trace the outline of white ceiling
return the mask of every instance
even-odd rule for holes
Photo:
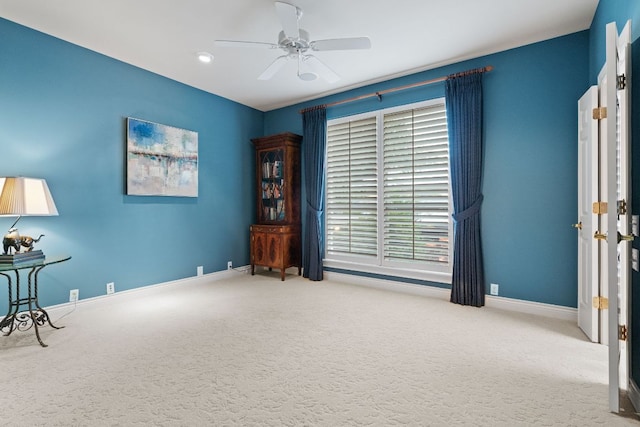
[[[284,0],[304,10],[299,26],[308,31],[312,40],[333,38],[369,36],[372,46],[371,50],[316,52],[316,56],[342,77],[336,83],[330,84],[321,79],[305,83],[296,77],[296,61],[291,61],[269,81],[260,81],[256,78],[282,52],[278,50],[251,48],[224,48],[215,46],[214,39],[227,39],[276,43],[281,28],[272,0],[0,0],[0,16],[7,19],[186,84],[261,110],[266,111],[372,83],[560,36],[589,28],[599,0]],[[209,65],[197,62],[197,51],[208,51],[216,57]]]

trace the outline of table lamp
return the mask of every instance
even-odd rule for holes
[[[20,236],[15,226],[22,216],[57,216],[58,212],[45,180],[37,178],[17,177],[0,177],[0,216],[17,216],[17,218],[9,230],[9,234],[5,235],[3,242],[4,255],[7,255],[10,248],[14,248],[18,253],[21,246],[27,248],[31,251],[34,239],[27,236]]]

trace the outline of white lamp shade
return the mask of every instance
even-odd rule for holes
[[[58,215],[58,212],[46,182],[44,179],[20,177],[2,177],[0,180],[0,216],[53,216]]]

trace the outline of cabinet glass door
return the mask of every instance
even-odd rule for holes
[[[265,222],[272,222],[285,221],[286,215],[285,216],[284,179],[284,152],[281,148],[277,150],[267,151],[261,152],[260,156],[261,170],[261,198],[260,221]]]

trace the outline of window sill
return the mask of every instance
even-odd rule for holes
[[[388,276],[439,283],[450,285],[452,278],[452,274],[439,272],[420,270],[414,270],[406,268],[401,268],[385,267],[354,262],[333,260],[323,259],[323,267],[372,274],[382,276]]]

